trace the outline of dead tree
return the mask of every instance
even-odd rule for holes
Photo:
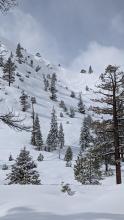
[[[26,126],[23,124],[24,120],[24,118],[22,118],[18,115],[15,115],[13,111],[10,112],[5,114],[1,114],[0,117],[0,121],[1,121],[7,125],[11,128],[15,129],[17,131],[25,131],[30,132],[31,127],[30,126]]]

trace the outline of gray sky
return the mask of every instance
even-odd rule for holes
[[[99,52],[103,50],[105,57],[107,51],[111,54],[116,52],[116,55],[118,52],[118,57],[116,59],[108,57],[108,61],[112,59],[113,62],[119,59],[120,61],[120,57],[123,53],[124,47],[124,0],[20,0],[19,6],[11,12],[5,16],[0,15],[0,35],[4,37],[8,38],[15,43],[19,41],[32,52],[40,51],[42,55],[43,54],[54,63],[61,63],[65,66],[72,66],[77,64],[82,61],[84,65],[88,65],[88,56],[89,58],[89,63],[94,61],[89,57],[91,52],[93,58],[97,53],[96,59],[98,59],[101,52]],[[113,57],[115,55],[110,55]]]

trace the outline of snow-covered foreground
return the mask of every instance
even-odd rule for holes
[[[79,184],[78,182],[74,180],[73,167],[69,168],[65,166],[65,161],[58,159],[58,153],[56,152],[51,153],[45,152],[41,152],[44,156],[44,161],[40,162],[37,162],[38,168],[37,168],[40,174],[42,185],[36,186],[4,185],[8,182],[4,179],[6,178],[6,173],[10,173],[10,166],[8,171],[3,171],[0,167],[0,220],[42,220],[110,220],[120,220],[124,219],[124,209],[123,207],[124,195],[123,191],[124,185],[118,186],[115,185],[115,176],[109,177],[101,181],[101,185],[95,186],[87,186]],[[9,162],[7,158],[8,158],[9,152],[8,148],[2,148],[1,151],[0,162],[2,166],[3,162],[9,165],[14,162]],[[66,193],[61,192],[61,184],[62,180],[65,183],[69,183],[72,191],[76,193],[71,196]],[[36,162],[39,152],[34,150],[31,146],[28,146],[33,157]],[[12,148],[12,154],[15,158],[18,153],[19,149],[17,148]]]
[[[0,186],[0,220],[28,220],[26,219],[33,220],[68,220],[124,220],[124,209],[123,207],[124,195],[123,191],[124,185],[118,186],[108,186],[102,185],[104,186],[72,186],[72,189],[76,191],[75,195],[71,196],[64,194],[60,191],[60,185],[43,185],[39,186]]]

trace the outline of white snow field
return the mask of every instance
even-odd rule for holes
[[[0,122],[0,220],[124,220],[124,185],[118,186],[115,185],[115,176],[109,177],[101,181],[101,185],[97,186],[85,186],[80,184],[74,180],[73,166],[70,168],[65,166],[65,162],[63,159],[64,152],[63,150],[61,160],[58,159],[58,152],[49,153],[47,152],[42,152],[44,156],[44,161],[37,163],[42,185],[38,186],[33,186],[7,185],[6,174],[10,172],[12,162],[7,161],[11,152],[15,160],[21,148],[25,147],[29,149],[35,162],[39,153],[30,144],[31,133],[17,132],[11,129],[4,124]],[[16,80],[9,89],[7,82],[2,79],[3,73],[0,67],[0,113],[7,113],[8,111],[13,109],[14,112],[25,118],[25,125],[31,125],[31,109],[29,109],[27,113],[24,114],[21,110],[19,99],[22,90],[25,90],[29,97],[34,96],[36,97],[37,103],[35,106],[35,110],[39,115],[44,142],[45,143],[50,124],[50,117],[53,106],[55,107],[58,118],[58,123],[62,122],[63,124],[65,135],[65,149],[69,145],[73,147],[74,161],[79,150],[79,138],[81,123],[84,116],[76,112],[75,118],[71,118],[63,112],[64,117],[60,119],[60,113],[62,110],[59,106],[59,101],[63,99],[68,108],[73,105],[77,110],[78,94],[82,90],[82,97],[86,106],[86,113],[89,113],[88,108],[91,103],[90,98],[93,98],[93,91],[95,83],[98,81],[98,75],[94,73],[90,74],[73,73],[71,78],[70,76],[70,72],[65,70],[61,67],[49,64],[45,59],[29,54],[25,51],[25,55],[28,59],[28,64],[24,63],[20,65],[16,62],[17,67],[16,74],[19,73],[24,82],[20,81],[20,77],[16,76]],[[44,91],[43,74],[45,75],[55,73],[57,74],[58,81],[57,86],[57,93],[58,101],[54,102],[49,98],[50,94]],[[75,193],[71,196],[61,192],[61,184],[62,182],[70,184],[71,188]],[[5,41],[1,48],[4,47],[8,51],[5,56],[5,60],[9,56],[11,49],[14,55],[15,48]],[[9,166],[9,170],[5,171],[1,168],[5,162]],[[71,98],[70,96],[71,90],[76,91],[76,98]],[[32,69],[29,65],[31,58],[34,62],[34,66]],[[36,73],[35,69],[38,64],[41,68],[40,71]],[[88,91],[84,90],[87,84],[91,89]]]

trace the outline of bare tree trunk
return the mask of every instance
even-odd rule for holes
[[[9,86],[10,88],[11,81],[11,77],[10,68],[9,70]]]
[[[108,172],[108,161],[106,157],[105,158],[105,172]]]
[[[113,127],[114,131],[114,140],[115,154],[115,158],[116,174],[116,182],[117,184],[121,184],[121,168],[120,159],[119,144],[119,140],[118,125],[117,113],[116,102],[115,91],[115,87],[113,84],[113,123],[114,129]]]

